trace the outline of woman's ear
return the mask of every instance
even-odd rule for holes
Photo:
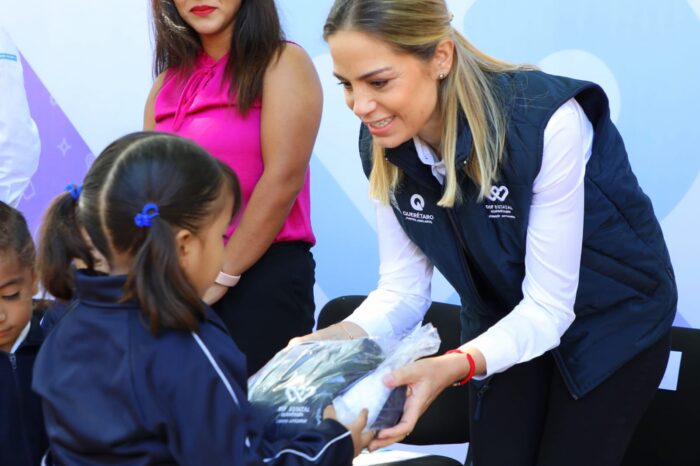
[[[440,41],[437,45],[431,61],[431,66],[435,79],[442,79],[448,75],[452,69],[452,67],[454,56],[455,45],[453,39],[445,38]]]

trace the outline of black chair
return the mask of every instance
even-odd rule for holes
[[[402,443],[417,445],[452,444],[469,442],[468,386],[461,387],[450,387],[440,394],[420,419],[412,432]],[[441,338],[441,343],[438,353],[441,354],[460,345],[460,329],[459,306],[436,302],[431,305],[423,322],[430,322],[437,330]],[[318,328],[321,329],[338,322],[349,316],[367,296],[342,296],[329,301],[321,310],[318,317]],[[430,455],[430,456],[390,463],[391,466],[449,466],[462,464],[450,458]]]
[[[671,350],[682,352],[676,391],[659,389],[634,434],[623,462],[623,466],[700,466],[700,330],[674,327],[671,334]]]

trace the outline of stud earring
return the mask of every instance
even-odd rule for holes
[[[444,80],[445,79],[447,75],[445,73],[441,73],[438,75],[438,79],[440,80]]]

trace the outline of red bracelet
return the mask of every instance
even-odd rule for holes
[[[445,354],[456,353],[464,354],[466,357],[469,364],[469,371],[466,377],[460,381],[454,383],[453,386],[460,386],[464,385],[470,381],[474,375],[476,368],[475,363],[472,356],[468,353],[463,352],[459,349],[453,349],[445,352]]]

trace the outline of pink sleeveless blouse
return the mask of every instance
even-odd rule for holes
[[[192,71],[183,81],[171,70],[167,70],[162,87],[154,102],[155,130],[172,133],[193,140],[214,156],[231,167],[238,176],[241,184],[243,209],[247,207],[252,191],[263,173],[263,163],[261,145],[261,101],[255,101],[244,118],[236,109],[235,94],[233,100],[229,96],[229,81],[224,74],[228,55],[216,60],[201,52]],[[273,242],[294,241],[304,241],[315,244],[310,218],[310,187],[308,170],[305,181],[281,230]],[[240,218],[239,214],[228,230],[229,237],[235,229]]]

